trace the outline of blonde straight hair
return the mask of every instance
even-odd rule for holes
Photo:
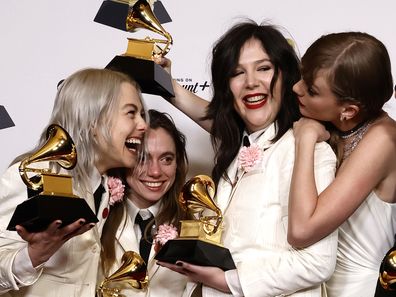
[[[64,80],[58,87],[58,91],[56,96],[52,113],[48,124],[57,124],[61,126],[70,134],[77,148],[77,166],[70,172],[73,177],[74,185],[84,195],[92,194],[93,190],[90,184],[90,177],[95,167],[95,162],[97,151],[97,144],[92,131],[94,127],[102,133],[106,141],[111,142],[111,137],[110,133],[112,126],[113,115],[118,106],[121,87],[122,83],[130,83],[137,89],[142,102],[140,89],[137,83],[125,74],[107,69],[102,69],[88,68],[76,72]],[[13,163],[19,161],[42,146],[46,141],[46,128],[42,133],[38,145],[34,149],[27,153],[16,158]],[[57,171],[59,171],[60,167],[55,165]]]

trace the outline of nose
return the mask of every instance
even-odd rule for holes
[[[254,72],[247,72],[246,75],[246,84],[247,88],[251,88],[250,89],[254,88],[258,86],[258,80]]]
[[[298,97],[302,97],[304,94],[302,85],[303,81],[302,80],[298,81],[298,82],[294,84],[292,89],[293,91]]]
[[[153,177],[157,177],[161,176],[161,168],[159,162],[158,162],[154,160],[151,160],[147,162],[147,175]]]
[[[146,131],[148,126],[146,122],[143,117],[140,116],[137,118],[136,129],[142,132],[145,132]]]

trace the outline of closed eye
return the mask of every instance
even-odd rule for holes
[[[137,112],[135,109],[131,109],[127,111],[127,114],[132,118],[134,118]]]
[[[317,93],[312,87],[308,87],[307,91],[310,96],[314,96],[318,94]]]
[[[258,68],[258,71],[268,71],[272,69],[272,67],[268,66],[262,66]]]
[[[235,77],[240,75],[244,73],[242,70],[238,70],[238,69],[232,73],[231,77]]]

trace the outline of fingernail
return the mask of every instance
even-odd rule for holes
[[[176,262],[176,265],[179,266],[183,266],[183,263],[181,262]]]
[[[89,228],[92,228],[96,225],[94,223],[90,223],[89,226]]]
[[[80,220],[79,223],[80,225],[84,225],[85,224],[85,220]]]

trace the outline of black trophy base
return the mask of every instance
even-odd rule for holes
[[[165,245],[160,250],[154,259],[161,261],[174,264],[178,260],[202,266],[211,266],[218,267],[225,271],[237,268],[228,249],[209,243],[199,240],[176,239],[167,241]]]
[[[379,280],[378,279],[376,289],[374,297],[392,297],[396,296],[396,290],[387,290],[382,287]]]
[[[104,68],[115,70],[126,74],[133,78],[139,85],[143,93],[159,95],[168,100],[169,98],[174,97],[174,92],[172,84],[172,79],[168,72],[165,71],[161,66],[150,60],[139,59],[129,56],[117,56]]]
[[[65,226],[81,218],[85,219],[87,223],[94,223],[98,222],[98,219],[85,200],[81,198],[76,198],[59,196],[43,195],[37,195],[25,201],[17,206],[7,228],[7,230],[15,231],[16,225],[22,225],[30,232],[38,232],[46,229],[49,224],[56,220],[62,220],[62,226]]]

